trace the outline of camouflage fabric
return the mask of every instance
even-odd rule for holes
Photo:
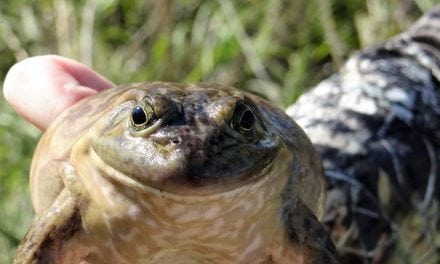
[[[304,128],[321,155],[326,172],[328,196],[324,223],[330,232],[344,263],[401,263],[402,259],[410,263],[439,263],[440,259],[440,212],[439,208],[440,192],[439,166],[440,146],[440,5],[426,14],[407,31],[382,44],[359,52],[350,58],[340,71],[301,97],[295,104],[288,108],[288,114]]]

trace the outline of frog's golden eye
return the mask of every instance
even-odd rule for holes
[[[142,105],[138,105],[134,106],[131,112],[131,122],[136,129],[138,130],[143,129],[154,121],[154,115],[155,117],[154,111],[151,105],[150,104],[145,102]]]
[[[235,108],[233,116],[231,122],[232,128],[235,128],[234,129],[242,134],[247,137],[252,137],[254,133],[255,121],[255,117],[254,113],[249,106],[248,106],[243,103],[238,103],[236,107]]]

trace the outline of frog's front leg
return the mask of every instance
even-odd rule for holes
[[[52,205],[56,198],[65,187],[75,193],[82,188],[78,188],[80,184],[78,177],[74,168],[69,162],[63,161],[53,160],[49,162],[38,171],[32,173],[30,181],[32,203],[36,214],[38,216],[46,209]]]
[[[327,232],[319,221],[303,202],[296,198],[288,198],[283,210],[283,218],[287,234],[291,242],[299,244],[302,252],[304,264],[327,263],[335,264],[339,263],[337,251]]]
[[[71,190],[77,190],[78,183],[76,174],[72,166],[66,162],[54,162],[44,172],[46,175],[37,180],[51,180],[54,182],[43,183],[38,186],[40,188],[35,195],[39,196],[37,201],[33,201],[36,206],[37,215],[30,229],[18,248],[14,263],[60,263],[60,256],[62,248],[65,244],[82,230],[81,211],[80,212],[78,194]],[[50,188],[45,190],[41,187]],[[45,194],[47,197],[42,198]]]

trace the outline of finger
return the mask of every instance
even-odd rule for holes
[[[79,62],[59,56],[51,55],[46,55],[26,59],[16,64],[10,69],[5,78],[3,90],[5,98],[17,112],[41,130],[45,130],[50,123],[63,111],[81,99],[113,86],[113,84],[105,78]]]

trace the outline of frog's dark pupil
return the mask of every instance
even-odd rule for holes
[[[135,106],[132,111],[132,119],[134,124],[137,125],[141,125],[145,123],[146,123],[147,119],[146,115],[144,111],[141,106]]]
[[[252,127],[254,124],[254,116],[252,112],[248,109],[246,109],[242,114],[241,119],[240,117],[239,123],[242,128],[247,130],[252,128]]]

